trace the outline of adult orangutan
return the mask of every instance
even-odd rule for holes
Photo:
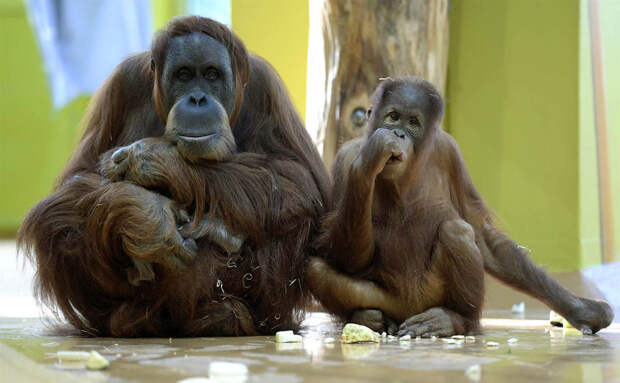
[[[175,19],[153,39],[151,50],[124,60],[93,98],[86,121],[86,132],[53,193],[35,206],[26,217],[19,234],[19,245],[37,265],[37,292],[42,301],[60,310],[68,321],[85,334],[105,336],[185,336],[266,334],[296,326],[307,293],[303,282],[304,262],[319,219],[328,204],[328,175],[280,79],[266,62],[248,55],[243,43],[226,27],[210,19],[192,16]]]
[[[317,247],[324,258],[311,257],[306,275],[312,291],[326,308],[343,319],[366,325],[378,331],[426,337],[478,332],[484,292],[483,275],[485,270],[507,284],[540,300],[562,315],[585,334],[592,334],[612,323],[613,313],[608,303],[578,297],[569,292],[531,262],[526,250],[501,233],[493,223],[490,212],[472,183],[454,139],[439,128],[443,112],[443,101],[437,90],[429,83],[416,77],[383,81],[376,90],[369,110],[367,135],[348,143],[340,149],[333,168],[334,186],[334,209],[325,216]]]

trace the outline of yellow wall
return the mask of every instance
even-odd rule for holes
[[[573,270],[600,262],[598,199],[588,32],[585,0],[452,0],[451,5],[451,42],[447,97],[446,127],[457,139],[475,183],[491,207],[495,210],[512,237],[534,250],[533,259],[555,270]],[[0,64],[0,235],[14,233],[26,211],[48,193],[79,137],[78,123],[87,101],[84,97],[60,111],[53,111],[43,65],[22,2],[18,0],[0,0],[0,40],[4,57]],[[308,1],[262,0],[232,0],[232,25],[250,50],[268,59],[283,77],[302,116],[305,104],[308,15]],[[620,60],[620,29],[617,22],[620,6],[618,0],[602,0],[601,4],[609,134],[617,246],[620,238],[620,109],[620,72],[617,64]],[[155,27],[160,28],[168,18],[183,13],[182,0],[154,0]]]
[[[602,258],[600,235],[600,224],[597,163],[597,152],[593,96],[593,89],[591,65],[589,25],[587,4],[589,0],[580,0],[579,57],[579,165],[579,213],[580,249],[584,266],[599,264]]]
[[[78,99],[61,110],[53,110],[49,89],[33,31],[30,27],[22,2],[18,0],[1,0],[0,5],[0,44],[3,56],[0,62],[0,236],[10,236],[14,234],[24,215],[31,206],[50,192],[54,181],[64,166],[77,140],[77,126],[87,102],[86,98]]]
[[[512,237],[533,250],[533,260],[557,270],[571,270],[583,266],[579,244],[579,171],[578,134],[579,130],[578,65],[579,0],[494,0],[456,0],[451,2],[451,40],[448,83],[447,126],[461,148],[475,183],[488,203],[497,213]]]
[[[185,7],[183,0],[152,0],[153,20],[153,26],[155,31],[160,29],[165,26],[168,20],[173,17],[184,14]]]
[[[308,44],[308,0],[264,0],[260,1],[248,0],[231,0],[232,10],[232,23],[233,29],[244,42],[249,50],[267,59],[276,69],[284,81],[303,120],[305,114],[306,74],[306,67]]]
[[[461,148],[474,181],[487,202],[496,212],[512,237],[533,250],[532,258],[553,270],[573,270],[601,263],[596,150],[592,96],[589,32],[587,22],[587,0],[455,0],[451,2],[450,49],[446,124]],[[620,3],[616,0],[602,0],[601,7],[607,97],[609,141],[617,241],[620,236],[620,149],[620,109],[614,106],[620,104],[620,49],[617,44],[620,34],[617,19],[620,14]]]
[[[620,261],[620,42],[620,0],[601,0],[600,5],[600,18],[603,49],[603,60],[606,100],[608,143],[612,196],[612,208],[614,213],[615,241],[615,247],[616,261]],[[583,71],[589,74],[589,66]],[[588,0],[581,0],[584,4]]]

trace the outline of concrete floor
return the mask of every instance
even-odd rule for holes
[[[36,307],[30,293],[31,268],[22,269],[14,254],[14,242],[0,242],[0,382],[173,382],[192,377],[209,377],[209,364],[219,361],[240,363],[248,367],[248,376],[227,377],[226,382],[356,382],[360,381],[401,382],[474,382],[478,381],[501,382],[620,382],[620,322],[594,336],[581,336],[559,329],[550,329],[547,323],[548,309],[538,302],[513,291],[491,279],[487,280],[487,294],[483,336],[478,337],[474,343],[446,343],[440,339],[403,342],[397,340],[378,344],[340,345],[340,329],[326,314],[316,312],[308,315],[301,332],[304,338],[301,344],[276,344],[273,337],[157,339],[80,338],[53,334],[40,317],[42,311]],[[105,371],[91,371],[58,363],[56,352],[60,350],[97,350],[112,362]],[[563,273],[552,275],[577,294],[593,298],[613,297],[613,291],[601,292],[601,278],[587,278],[585,273]],[[524,300],[526,309],[524,314],[511,314],[510,306]],[[487,348],[487,341],[499,342],[499,348]],[[324,338],[335,337],[335,343],[325,343]],[[618,319],[618,302],[610,302],[616,309]],[[516,343],[507,343],[508,338],[517,338]],[[617,273],[605,272],[614,278]]]
[[[71,382],[174,382],[191,377],[209,377],[209,364],[218,361],[240,363],[248,367],[248,376],[227,377],[226,382],[359,382],[363,381],[398,382],[474,382],[478,381],[499,382],[620,382],[620,325],[615,325],[596,336],[566,335],[562,329],[548,329],[544,321],[519,320],[505,321],[486,321],[484,336],[479,336],[474,343],[450,344],[439,339],[403,342],[396,340],[378,344],[364,344],[344,345],[337,341],[331,344],[323,343],[326,337],[339,338],[339,330],[326,314],[314,313],[309,316],[301,333],[304,339],[302,344],[276,344],[272,337],[158,339],[75,338],[50,335],[38,319],[0,319],[0,382]],[[97,350],[112,362],[105,371],[88,371],[59,363],[55,352],[59,350]],[[484,342],[493,341],[500,343],[498,348],[488,348]],[[518,342],[509,344],[508,338],[516,338]]]

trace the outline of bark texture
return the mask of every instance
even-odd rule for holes
[[[311,31],[320,31],[322,36],[322,51],[310,48],[310,63],[309,90],[315,90],[308,96],[313,98],[308,113],[315,113],[314,122],[318,125],[316,141],[327,164],[331,165],[336,152],[342,143],[361,134],[365,121],[365,113],[370,103],[370,97],[380,78],[413,75],[422,77],[430,81],[443,93],[445,88],[448,54],[448,14],[449,0],[323,0],[321,6],[311,7]],[[317,68],[323,61],[314,56],[324,53],[324,68]],[[315,77],[322,83],[313,83],[313,72],[322,74]]]

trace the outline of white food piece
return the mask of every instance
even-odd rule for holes
[[[446,343],[451,344],[457,343],[456,340],[455,340],[451,338],[441,338],[442,342]]]
[[[525,309],[525,303],[523,302],[518,303],[520,304],[513,304],[511,311],[515,314],[520,314],[524,313]]]
[[[405,335],[399,338],[400,341],[410,341],[411,339],[411,335],[407,334],[408,335]]]
[[[476,382],[480,381],[481,377],[481,368],[479,364],[477,364],[469,367],[465,370],[465,374],[468,379]]]
[[[549,314],[549,319],[550,323],[554,326],[568,328],[574,328],[566,319],[559,314],[551,310]]]
[[[248,374],[248,370],[247,366],[241,363],[223,362],[212,362],[209,366],[209,374],[210,378],[224,377],[229,376],[243,376]]]
[[[552,325],[559,326],[562,322],[562,316],[552,310],[549,313],[549,321]]]
[[[57,356],[62,364],[62,362],[67,362],[86,361],[88,360],[91,354],[90,352],[84,351],[59,351],[57,352]]]
[[[379,335],[368,327],[351,323],[349,323],[344,326],[341,339],[342,343],[376,342],[377,344],[379,341]]]
[[[431,341],[435,342],[437,340],[437,336],[431,336]]]
[[[465,342],[468,343],[472,343],[476,342],[476,337],[474,336],[466,336],[465,338]]]
[[[215,381],[206,377],[192,377],[190,378],[183,379],[177,382],[178,383],[211,383]]]
[[[96,351],[91,351],[88,359],[86,363],[86,367],[91,370],[99,370],[107,368],[110,364],[110,362],[104,357],[99,353]]]
[[[499,347],[499,343],[497,342],[492,341],[488,341],[487,343],[486,341],[486,347],[489,348],[495,348]]]
[[[518,342],[518,339],[513,337],[514,338],[509,338],[507,341],[508,344],[513,344]]]
[[[331,337],[326,338],[324,339],[324,343],[333,343],[335,342],[335,338]]]
[[[387,339],[387,334],[384,330],[384,332],[382,332],[381,337],[385,339],[386,337]]]
[[[390,340],[394,340],[398,338],[396,336],[388,335],[387,337],[388,341]]]
[[[290,331],[282,331],[276,332],[275,338],[275,342],[278,343],[298,343],[302,342],[302,336],[300,335],[295,335],[292,331],[288,330]]]

